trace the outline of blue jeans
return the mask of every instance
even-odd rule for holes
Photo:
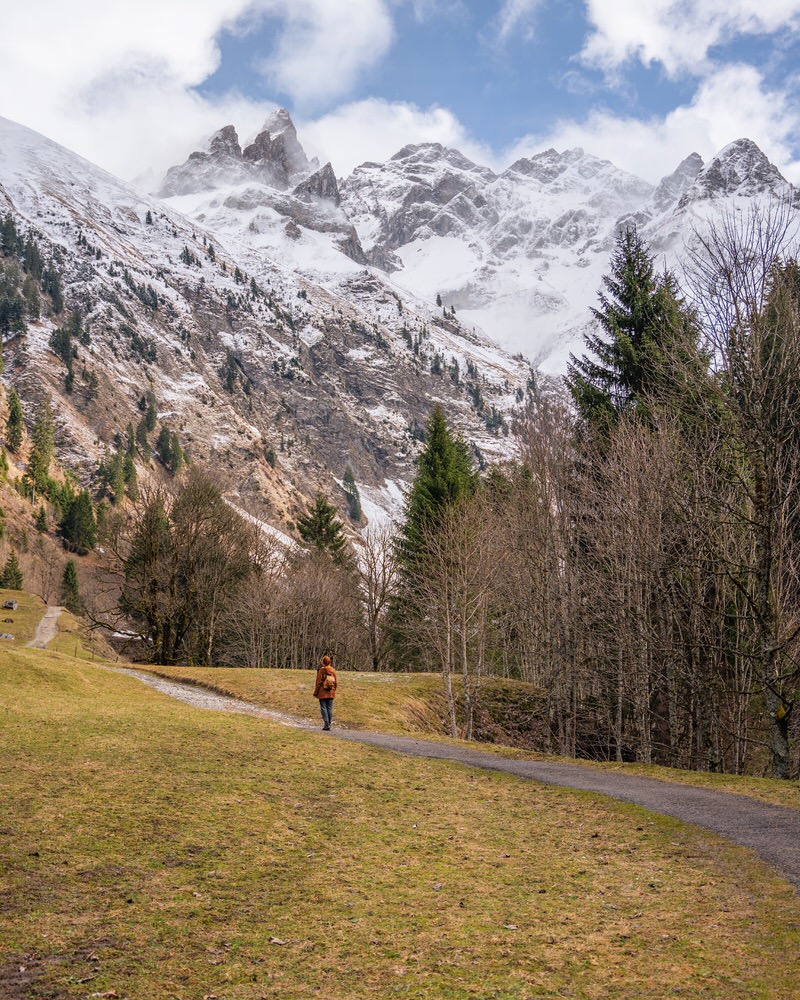
[[[333,711],[333,698],[320,698],[319,702],[321,714],[325,725],[329,727],[332,723]]]

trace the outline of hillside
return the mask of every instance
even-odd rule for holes
[[[159,478],[162,464],[151,456],[157,435],[167,432],[188,456],[222,473],[231,503],[288,536],[308,497],[321,487],[343,512],[348,508],[342,478],[353,475],[367,521],[398,510],[411,477],[422,428],[434,403],[439,401],[480,464],[514,452],[508,434],[514,412],[538,378],[531,361],[559,373],[570,350],[580,350],[617,231],[635,222],[658,256],[673,267],[693,231],[729,208],[788,198],[797,204],[798,195],[749,139],[732,144],[706,164],[693,153],[654,187],[581,150],[548,151],[516,162],[499,175],[438,144],[407,146],[385,164],[363,163],[349,178],[337,179],[330,165],[308,160],[288,113],[278,110],[251,141],[241,141],[233,125],[225,126],[160,181],[156,195],[146,195],[21,125],[0,121],[0,217],[14,225],[20,245],[4,246],[0,266],[19,296],[31,277],[25,241],[36,246],[42,269],[60,282],[62,303],[36,288],[41,304],[29,310],[21,329],[4,323],[5,382],[21,394],[29,430],[37,402],[48,392],[57,410],[57,455],[83,486],[90,484],[104,455],[153,406],[157,422],[135,454],[140,473]],[[513,358],[497,345],[522,348]]]
[[[27,315],[23,330],[5,332],[3,381],[15,387],[25,403],[29,430],[37,401],[48,392],[55,402],[58,458],[87,485],[105,451],[152,403],[158,415],[152,439],[165,427],[192,459],[214,468],[224,476],[232,502],[285,533],[308,495],[321,487],[344,508],[341,478],[351,470],[369,516],[396,508],[411,474],[420,431],[434,402],[440,401],[481,460],[509,453],[508,420],[531,380],[531,367],[476,336],[434,306],[401,295],[375,271],[336,253],[346,267],[329,287],[303,275],[292,258],[277,251],[273,256],[222,227],[206,228],[157,198],[150,198],[35,133],[6,121],[0,123],[0,217],[12,221],[20,246],[4,248],[3,269],[20,288],[27,277],[25,243],[34,244],[46,272],[57,274],[64,303],[58,311],[52,297],[39,289],[39,316]],[[326,237],[283,220],[283,244],[313,258]],[[53,334],[80,319],[59,358],[53,348]],[[142,471],[159,472],[141,447],[137,456]]]

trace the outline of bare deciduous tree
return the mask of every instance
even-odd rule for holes
[[[392,529],[387,525],[369,526],[362,537],[357,554],[362,598],[365,612],[372,670],[379,671],[384,669],[389,639],[386,624],[389,600],[395,584],[397,572],[397,559]]]

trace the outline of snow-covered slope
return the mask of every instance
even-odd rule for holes
[[[87,481],[105,447],[141,416],[137,408],[145,393],[154,396],[162,426],[167,426],[195,457],[220,469],[238,505],[279,526],[294,519],[303,497],[321,487],[345,503],[338,485],[349,466],[373,509],[392,507],[412,476],[420,428],[437,400],[479,455],[500,456],[509,453],[508,421],[531,379],[530,365],[503,352],[430,304],[402,295],[383,273],[358,263],[337,248],[353,227],[339,214],[331,171],[287,172],[293,188],[282,190],[241,172],[233,183],[202,160],[201,188],[165,199],[145,195],[27,128],[0,119],[0,219],[10,215],[20,233],[33,239],[63,278],[65,312],[28,321],[26,333],[6,341],[4,381],[14,383],[32,414],[34,401],[48,390],[57,403],[60,455]],[[49,347],[50,335],[76,309],[90,337],[77,348],[74,387],[65,392],[65,366]],[[227,132],[222,156],[238,161],[235,136]]]
[[[345,181],[307,159],[287,112],[280,111],[247,143],[228,125],[162,179],[159,194],[145,195],[23,126],[0,120],[0,218],[8,214],[63,276],[66,312],[29,321],[26,333],[6,343],[6,381],[13,381],[30,405],[47,389],[57,397],[62,455],[88,479],[106,445],[138,419],[137,406],[145,393],[154,395],[162,421],[197,458],[223,468],[236,502],[277,524],[293,519],[303,496],[322,486],[335,495],[349,466],[372,511],[394,506],[411,476],[421,425],[437,400],[481,458],[509,454],[508,423],[534,379],[531,362],[561,373],[570,351],[579,351],[618,230],[635,223],[666,266],[674,267],[691,234],[727,210],[781,199],[798,206],[799,196],[755,145],[745,138],[726,147],[707,165],[694,153],[654,187],[579,149],[520,159],[500,175],[439,144],[408,145],[385,164],[364,163]],[[49,348],[50,334],[76,309],[91,336],[80,346],[73,392],[65,391],[63,362]]]
[[[565,341],[573,348],[583,332],[613,239],[612,220],[636,207],[651,194],[651,186],[578,149],[561,154],[552,149],[529,159],[520,159],[499,176],[438,145],[408,146],[384,165],[364,164],[342,184],[343,208],[351,215],[366,250],[392,250],[402,266],[393,279],[407,291],[428,298],[440,295],[445,306],[454,306],[462,320],[482,330],[505,348],[521,350],[537,364],[551,360],[551,367],[563,370],[559,349]]]
[[[675,267],[692,231],[733,204],[798,196],[751,140],[741,140],[727,147],[707,165],[694,153],[654,187],[579,149],[559,153],[552,149],[518,161],[498,176],[437,145],[408,146],[385,164],[363,164],[341,186],[343,207],[355,224],[366,253],[393,255],[401,269],[392,276],[399,287],[425,298],[440,295],[445,305],[455,305],[459,316],[510,350],[521,350],[543,369],[562,373],[570,351],[579,351],[617,232],[634,223],[669,267]]]
[[[797,194],[753,142],[743,139],[725,148],[707,165],[693,152],[655,187],[578,148],[560,153],[552,149],[517,161],[500,175],[436,143],[406,146],[385,163],[364,163],[338,185],[328,164],[323,188],[318,179],[296,186],[289,197],[266,175],[248,185],[242,181],[238,140],[231,155],[231,126],[211,140],[230,167],[195,188],[194,200],[172,198],[170,203],[217,231],[243,236],[250,245],[281,256],[297,270],[333,289],[352,272],[348,259],[359,266],[368,263],[389,273],[396,292],[430,303],[440,299],[448,314],[454,309],[462,324],[511,351],[520,352],[545,371],[563,373],[570,352],[580,351],[617,233],[626,226],[636,224],[665,265],[679,270],[679,259],[693,232],[730,206],[777,198],[797,200]],[[189,169],[195,160],[206,169],[210,153],[197,152],[178,170]],[[290,128],[287,114],[281,111],[280,128]]]

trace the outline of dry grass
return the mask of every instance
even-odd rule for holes
[[[410,735],[426,734],[426,738],[445,739],[437,712],[441,698],[441,677],[428,674],[379,674],[339,672],[340,686],[335,705],[336,721],[352,728]],[[219,692],[301,718],[319,718],[312,695],[315,671],[226,668],[148,667],[148,671],[167,678],[190,681]],[[626,764],[581,762],[591,766],[743,795],[773,804],[800,809],[800,783],[763,778],[678,770],[666,767]],[[557,759],[543,755],[481,743],[481,750],[524,759]],[[564,762],[575,763],[571,758],[564,758]]]
[[[0,821],[0,996],[250,1000],[261,997],[351,999],[369,996],[430,998],[635,997],[794,997],[800,990],[800,901],[788,885],[745,853],[704,832],[601,798],[438,762],[413,760],[244,717],[195,710],[155,693],[130,678],[49,652],[15,649],[5,655],[0,677],[1,801],[12,804]]]
[[[15,611],[0,609],[0,632],[5,632],[14,636],[14,641],[6,640],[0,640],[0,657],[6,648],[22,645],[33,639],[36,628],[45,610],[46,606],[42,600],[25,592],[5,589],[0,589],[0,605],[10,600],[16,600],[19,604]]]
[[[441,728],[434,706],[440,695],[442,684],[439,675],[346,672],[339,670],[337,694],[334,707],[336,722],[351,728],[402,734],[412,732],[436,733]],[[320,719],[317,701],[312,696],[317,669],[292,670],[147,666],[142,669],[161,677],[192,682],[215,691],[303,719]]]

